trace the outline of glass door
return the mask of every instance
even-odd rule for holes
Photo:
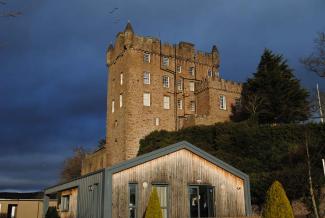
[[[213,187],[205,185],[199,185],[197,186],[190,186],[189,189],[189,198],[190,218],[202,218],[213,217],[214,215],[214,191]]]

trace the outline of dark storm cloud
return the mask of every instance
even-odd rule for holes
[[[243,81],[253,73],[265,46],[284,55],[288,60],[290,65],[306,87],[310,88],[318,81],[323,89],[325,85],[319,78],[303,69],[297,60],[312,51],[313,39],[318,31],[324,31],[325,10],[325,2],[321,0],[306,1],[302,0],[274,1],[244,0],[167,1],[129,0],[118,1],[102,0],[89,1],[83,0],[63,0],[51,1],[32,0],[26,1],[10,0],[5,7],[1,6],[0,11],[21,10],[24,16],[13,18],[0,18],[0,48],[0,190],[37,190],[57,182],[58,174],[64,159],[71,154],[74,146],[83,145],[92,149],[105,134],[106,89],[107,75],[105,63],[105,52],[109,43],[114,41],[116,33],[123,30],[127,20],[130,20],[137,34],[156,36],[167,42],[189,41],[195,43],[199,50],[211,51],[212,44],[217,44],[221,57],[221,73],[224,78]],[[120,8],[110,15],[109,11],[116,7]]]

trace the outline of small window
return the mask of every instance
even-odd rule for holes
[[[111,108],[112,106],[111,110],[112,108],[112,113],[116,112],[115,111],[115,101],[113,99],[112,103]]]
[[[189,90],[193,92],[194,92],[195,88],[195,83],[192,81],[190,81],[189,84]]]
[[[239,98],[235,98],[235,108],[238,109],[241,107],[241,99]]]
[[[181,110],[183,109],[183,106],[182,99],[178,99],[177,102],[178,109]]]
[[[191,111],[195,111],[196,105],[195,106],[195,101],[191,101],[190,104],[190,109]]]
[[[150,84],[150,73],[148,72],[144,72],[143,78],[144,80],[144,84]]]
[[[120,85],[123,85],[123,73],[121,73],[120,76]]]
[[[220,76],[219,71],[215,71],[214,73],[215,77],[219,77]]]
[[[224,95],[220,95],[219,98],[219,108],[222,110],[226,110],[226,97]]]
[[[189,67],[189,74],[193,76],[195,75],[195,68],[193,67]]]
[[[150,106],[150,93],[144,93],[143,96],[143,102],[144,106]]]
[[[170,109],[170,97],[168,96],[164,96],[163,101],[163,105],[164,109]]]
[[[208,70],[207,75],[208,73],[208,77],[212,77],[212,71],[210,70]]]
[[[164,67],[168,67],[169,65],[169,58],[167,57],[163,57],[162,60],[162,64]]]
[[[163,75],[163,87],[165,88],[169,88],[169,77],[165,75],[164,77]]]
[[[129,205],[128,203],[129,218],[136,218],[137,216],[137,184],[129,184],[129,190],[128,188],[129,195],[128,199]]]
[[[70,196],[69,195],[65,195],[61,197],[61,211],[69,211]]]
[[[119,97],[120,109],[123,105],[123,95],[121,93]]]
[[[143,59],[144,57],[144,63],[150,63],[150,59],[151,57],[150,53],[145,52],[144,55]]]
[[[176,72],[179,73],[181,73],[182,68],[179,64],[176,68]]]
[[[155,119],[155,126],[159,126],[160,124],[160,120],[157,116]]]
[[[115,120],[114,125],[115,129],[118,125],[118,121],[116,120]]]
[[[167,218],[168,216],[168,186],[166,185],[154,185],[152,186],[156,187],[159,199],[161,211],[162,211],[163,218]]]
[[[183,89],[183,81],[184,80],[181,79],[177,80],[177,89],[180,91],[184,90]]]

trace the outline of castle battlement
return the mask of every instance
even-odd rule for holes
[[[195,93],[197,94],[204,91],[208,89],[213,89],[236,93],[241,93],[242,87],[242,85],[243,84],[228,80],[221,79],[223,78],[212,76],[214,77],[207,77],[204,79],[196,83],[196,88]]]

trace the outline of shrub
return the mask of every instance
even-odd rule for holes
[[[146,211],[145,218],[162,218],[162,211],[161,211],[159,199],[158,194],[156,187],[154,187],[151,193],[150,197]]]
[[[271,186],[267,192],[266,199],[266,201],[262,215],[262,218],[292,218],[294,217],[293,213],[292,208],[284,190],[280,182],[276,181],[271,185]]]
[[[45,218],[60,218],[60,216],[59,216],[57,211],[56,208],[57,207],[49,207],[45,216]]]

